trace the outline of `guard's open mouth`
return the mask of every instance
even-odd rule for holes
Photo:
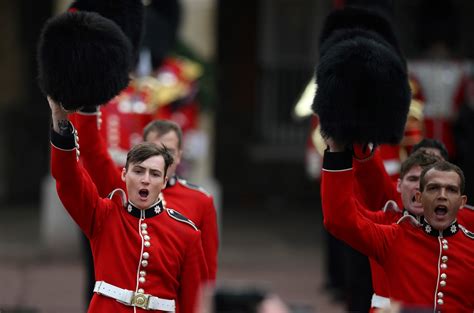
[[[140,189],[139,191],[139,195],[142,197],[147,197],[149,193],[150,192],[146,189]]]
[[[439,205],[441,206],[437,206],[434,211],[437,216],[443,216],[447,214],[448,210],[446,206]]]

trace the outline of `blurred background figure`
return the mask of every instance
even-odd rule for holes
[[[433,1],[421,0],[416,8],[416,39],[415,43],[419,49],[419,53],[410,60],[408,65],[410,73],[417,81],[419,86],[418,91],[419,97],[424,103],[424,137],[436,139],[444,143],[448,149],[450,160],[455,160],[457,152],[453,131],[453,123],[461,107],[466,101],[466,89],[469,78],[472,74],[472,61],[467,59],[461,52],[460,31],[462,26],[460,16],[459,8],[454,1],[443,1],[437,0]]]
[[[453,131],[457,151],[456,158],[456,162],[463,170],[467,181],[470,182],[466,186],[465,192],[468,198],[468,203],[473,203],[474,197],[474,185],[471,183],[474,182],[474,164],[472,161],[472,156],[474,152],[474,94],[474,82],[471,76],[466,87],[466,96],[464,104],[462,105],[454,122]]]

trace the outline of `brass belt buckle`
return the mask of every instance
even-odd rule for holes
[[[149,301],[150,295],[148,294],[138,293],[134,293],[132,299],[131,303],[132,305],[143,309],[148,310]]]

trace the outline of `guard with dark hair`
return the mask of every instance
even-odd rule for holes
[[[354,174],[358,200],[363,204],[365,209],[361,210],[361,214],[372,221],[378,224],[387,225],[398,222],[403,217],[409,215],[419,220],[422,213],[422,208],[415,200],[415,195],[419,187],[419,178],[423,168],[438,161],[439,157],[420,151],[411,154],[402,164],[399,178],[395,189],[391,179],[384,170],[383,163],[378,149],[372,156],[369,152],[366,152],[369,157],[362,159],[360,147],[355,146],[358,156],[354,161]],[[390,292],[384,271],[376,261],[371,258],[370,263],[372,277],[373,293],[371,303],[371,313],[376,309],[387,308],[390,304]],[[377,184],[382,185],[387,184],[390,188],[391,195],[387,196],[383,194]],[[378,176],[383,176],[385,179],[378,179]]]
[[[365,217],[362,212],[367,212],[367,207],[355,193],[355,174],[353,168],[353,152],[347,149],[346,144],[328,139],[329,148],[325,153],[321,192],[325,227],[334,235],[366,255],[373,258],[385,271],[390,292],[390,301],[400,301],[404,307],[429,308],[434,311],[457,312],[472,311],[474,307],[474,287],[471,282],[474,278],[474,250],[470,248],[474,242],[474,235],[457,219],[458,211],[464,206],[466,199],[462,189],[462,177],[452,165],[446,168],[436,166],[420,173],[420,180],[426,181],[426,187],[415,192],[416,201],[422,209],[423,218],[417,219],[408,215],[400,220],[397,224],[381,225]],[[439,161],[433,164],[440,164],[447,161]]]
[[[168,181],[167,171],[174,160],[168,149],[149,143],[143,143],[135,146],[127,155],[126,165],[121,174],[127,193],[122,189],[110,190],[109,196],[105,198],[101,197],[95,185],[86,171],[78,161],[79,151],[77,132],[69,121],[67,113],[59,104],[48,98],[52,114],[51,141],[51,172],[56,181],[58,194],[65,208],[90,241],[93,255],[96,278],[93,297],[88,312],[127,312],[145,310],[167,312],[194,313],[202,282],[207,281],[207,268],[202,248],[200,232],[191,221],[174,210],[165,207],[159,195]]]
[[[423,140],[417,146],[412,153],[402,164],[399,177],[396,186],[384,168],[379,148],[371,154],[370,150],[363,153],[361,147],[355,146],[356,156],[353,163],[356,188],[359,201],[374,212],[365,213],[366,217],[379,224],[389,224],[397,221],[405,213],[420,217],[422,207],[417,203],[414,192],[419,188],[420,169],[435,163],[443,157],[443,143],[431,140]],[[375,262],[371,260],[374,291],[372,302],[375,307],[387,305],[390,294],[385,274]],[[458,222],[463,224],[469,229],[474,228],[474,215],[472,210],[464,208],[458,212]],[[411,183],[412,192],[404,196],[404,185],[410,186]],[[411,169],[418,163],[417,171]],[[404,210],[413,207],[417,210]]]
[[[169,149],[175,160],[174,164],[168,169],[169,179],[167,186],[162,191],[160,196],[165,206],[181,213],[194,222],[201,232],[201,238],[207,264],[209,282],[214,283],[217,275],[217,260],[219,240],[216,212],[212,195],[202,188],[190,183],[176,175],[176,169],[182,158],[183,153],[181,128],[176,123],[166,120],[156,120],[149,123],[143,131],[143,140],[160,146],[164,145]],[[81,160],[98,189],[100,195],[104,196],[113,189],[123,187],[123,182],[120,177],[120,172],[110,155],[105,143],[99,132],[99,113],[90,113],[78,112],[74,117],[81,140]]]
[[[80,111],[72,117],[81,137],[81,159],[98,188],[100,196],[106,196],[112,188],[123,186],[120,173],[125,164],[127,150],[143,140],[143,128],[157,117],[178,120],[180,124],[172,123],[178,128],[165,131],[153,131],[150,141],[167,146],[175,157],[175,162],[168,171],[170,179],[161,196],[164,204],[183,214],[194,222],[200,230],[204,250],[209,271],[209,281],[215,282],[217,267],[217,254],[219,242],[216,212],[213,197],[203,189],[177,177],[176,168],[182,161],[182,155],[184,138],[182,133],[197,127],[197,103],[195,99],[197,88],[197,78],[200,74],[200,68],[175,57],[171,58],[167,57],[177,38],[177,30],[181,16],[181,6],[178,0],[156,0],[144,2],[144,32],[143,39],[139,47],[139,61],[132,80],[126,89],[104,106]],[[89,282],[94,283],[92,266],[89,266]],[[125,5],[106,1],[106,5],[115,5],[114,10]],[[101,5],[103,14],[114,15],[105,10],[105,5]],[[143,71],[141,63],[148,63]],[[151,58],[146,62],[142,62],[147,56]],[[127,3],[133,0],[122,0]]]
[[[62,14],[77,17],[85,15],[98,15],[123,33],[122,40],[127,42],[130,51],[126,57],[126,64],[114,63],[110,65],[110,76],[114,75],[113,70],[120,76],[102,78],[104,66],[108,66],[109,63],[116,61],[117,53],[110,53],[106,38],[98,37],[95,42],[85,34],[78,39],[79,50],[73,49],[74,54],[83,50],[97,58],[92,60],[67,59],[65,69],[76,69],[63,74],[54,67],[48,66],[50,72],[55,75],[62,74],[56,81],[47,82],[63,97],[65,92],[71,89],[71,93],[64,102],[58,99],[63,105],[71,110],[95,111],[97,105],[104,105],[123,90],[129,83],[129,76],[138,58],[138,53],[141,41],[143,26],[143,5],[141,0],[75,0],[70,5],[67,13]],[[88,305],[92,297],[95,278],[92,255],[87,238],[83,236],[81,237],[86,267],[85,299]],[[100,94],[105,92],[110,88],[107,84],[113,83],[118,78],[122,78],[123,82],[113,93],[108,93],[107,97],[97,96],[91,99],[86,89],[82,88],[77,84],[63,86],[72,82],[77,83],[79,79],[88,83],[93,94]],[[56,93],[47,89],[43,91],[54,98]],[[88,50],[91,43],[87,44],[84,38],[94,44],[92,51]],[[62,46],[64,41],[57,38],[57,45]],[[72,54],[67,50],[64,58],[69,58]],[[54,54],[52,61],[57,62]],[[73,106],[68,105],[69,102],[75,103]],[[40,77],[45,72],[40,70]],[[105,54],[100,58],[102,50]],[[44,79],[39,79],[42,85]],[[68,74],[72,76],[65,79]],[[72,40],[68,38],[66,42]]]

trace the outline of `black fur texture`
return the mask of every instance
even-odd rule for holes
[[[132,59],[134,63],[137,61],[139,48],[141,43],[144,24],[144,7],[141,0],[76,0],[71,4],[70,9],[74,9],[80,11],[91,12],[95,12],[113,21],[119,26],[130,41],[133,49]]]
[[[373,31],[369,31],[361,28],[357,28],[347,29],[345,28],[343,29],[333,31],[331,36],[324,41],[319,48],[319,53],[321,57],[335,45],[340,42],[352,39],[356,37],[364,37],[368,39],[371,39],[385,46],[389,49],[394,49],[380,34]]]
[[[129,41],[118,26],[114,23],[96,13],[86,12],[76,12],[74,13],[63,13],[48,20],[43,27],[38,46],[39,85],[43,92],[50,96],[68,110],[75,110],[84,106],[93,106],[105,104],[128,85],[131,65],[131,46]]]
[[[357,28],[375,32],[381,36],[390,44],[391,44],[397,53],[402,56],[401,50],[391,22],[386,16],[377,11],[366,8],[356,7],[346,7],[343,9],[332,11],[326,18],[320,35],[319,42],[321,47],[327,39],[331,36],[334,31],[345,29],[352,29]]]
[[[358,35],[352,38],[338,41],[329,48],[322,56],[316,72],[316,80],[319,85],[313,105],[313,110],[319,115],[322,134],[342,143],[389,143],[396,144],[402,139],[411,97],[406,68],[398,55],[386,45],[368,35]]]

